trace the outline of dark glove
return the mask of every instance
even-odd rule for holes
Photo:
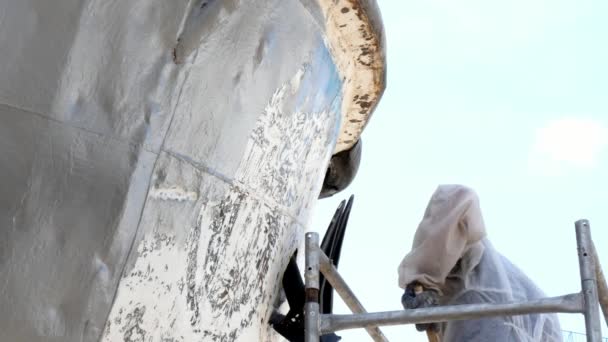
[[[424,290],[417,294],[415,290],[416,286],[422,286],[418,283],[414,282],[406,286],[405,292],[402,297],[401,301],[404,309],[413,309],[430,307],[438,305],[437,301],[438,297],[438,293],[435,291],[430,289]],[[426,323],[422,324],[416,324],[416,329],[421,332],[423,331],[430,330],[435,332],[439,332],[439,326],[435,323]]]

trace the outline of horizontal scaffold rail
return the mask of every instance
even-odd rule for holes
[[[322,334],[342,330],[371,326],[377,326],[430,323],[457,320],[465,320],[501,316],[508,316],[538,313],[584,313],[582,294],[578,293],[568,295],[523,302],[516,302],[504,304],[469,304],[423,308],[418,309],[343,315],[321,315],[320,330]]]

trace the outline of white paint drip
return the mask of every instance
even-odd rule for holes
[[[292,95],[296,93],[299,89],[302,80],[305,72],[305,68],[303,67],[304,68],[300,68],[292,78],[290,82],[291,89],[291,93]]]
[[[151,189],[149,195],[151,198],[163,200],[184,201],[196,201],[198,197],[198,193],[193,191],[188,191],[179,187],[175,186],[168,188],[157,188]]]

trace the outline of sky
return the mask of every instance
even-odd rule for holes
[[[378,0],[385,27],[387,47],[387,89],[363,134],[362,162],[356,178],[346,190],[318,203],[310,227],[322,236],[339,202],[354,193],[355,199],[344,242],[339,270],[368,311],[400,310],[401,289],[397,286],[397,267],[410,248],[415,231],[430,197],[438,184],[462,184],[473,188],[479,195],[489,238],[497,250],[518,266],[550,297],[581,291],[574,228],[576,219],[588,218],[603,267],[608,270],[608,131],[608,2],[604,0],[461,0]],[[425,334],[408,325],[381,328],[391,341],[427,341]],[[562,330],[585,332],[583,315],[559,315]],[[347,342],[370,341],[364,330],[351,330],[338,333]],[[334,313],[350,313],[337,295]],[[603,335],[608,336],[604,325]]]

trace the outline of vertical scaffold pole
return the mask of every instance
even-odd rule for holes
[[[319,237],[317,233],[307,233],[305,237],[305,292],[306,296],[305,303],[305,342],[320,342],[319,311],[319,276],[320,272],[319,265]]]
[[[599,303],[601,309],[604,317],[604,322],[608,327],[608,282],[607,282],[603,272],[597,251],[592,240],[592,248],[593,260],[595,264],[596,276],[598,293]]]
[[[583,219],[575,222],[578,255],[582,289],[582,293],[584,298],[584,311],[587,339],[588,342],[601,342],[601,326],[600,318],[596,275],[592,249],[592,243],[590,230],[590,226],[588,220]]]

